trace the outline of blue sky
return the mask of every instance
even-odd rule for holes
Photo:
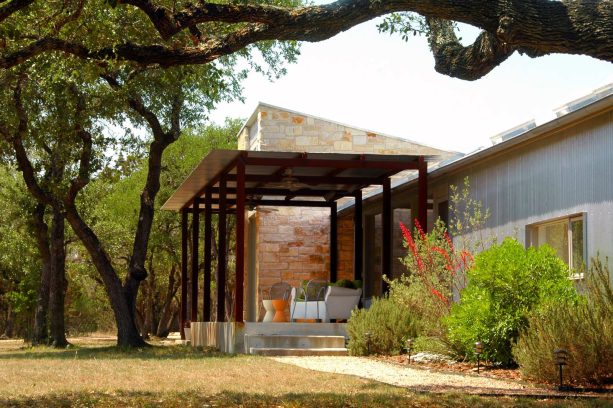
[[[298,63],[288,66],[288,75],[273,83],[254,72],[245,83],[245,103],[237,102],[220,105],[210,118],[220,124],[226,116],[247,118],[260,100],[261,101],[368,129],[406,138],[445,149],[467,152],[490,144],[489,137],[531,119],[546,120],[552,109],[613,81],[613,64],[583,56],[555,55],[533,59],[515,54],[498,68],[479,81],[469,82],[443,76],[434,71],[434,62],[424,38],[414,37],[405,43],[398,37],[377,33],[377,20],[365,23],[324,42],[303,44]],[[468,42],[478,32],[470,27],[463,27],[460,35]]]

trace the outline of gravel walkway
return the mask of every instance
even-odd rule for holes
[[[468,375],[464,375],[434,371],[426,369],[412,368],[361,357],[272,357],[276,361],[318,371],[352,375],[374,380],[393,385],[405,387],[419,391],[442,392],[458,391],[465,393],[502,395],[541,395],[553,396],[559,394],[552,390],[535,388],[518,382]]]

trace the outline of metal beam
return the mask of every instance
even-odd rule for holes
[[[337,184],[342,185],[363,184],[365,183],[374,185],[378,185],[382,184],[382,179],[390,174],[386,171],[383,175],[368,177],[361,176],[359,177],[347,177],[325,176],[299,176],[293,175],[302,183],[311,185],[324,184]],[[256,182],[260,183],[275,182],[280,182],[283,178],[275,174],[271,175],[246,175],[245,182]],[[236,182],[236,175],[230,173],[227,177],[227,181]],[[398,172],[397,171],[393,171],[392,175]],[[340,169],[341,171],[345,171],[347,169]],[[260,187],[259,185],[254,188]]]
[[[360,280],[364,283],[363,274],[363,219],[362,196],[361,190],[355,193],[354,216],[354,280]]]
[[[237,188],[236,211],[236,274],[235,297],[235,322],[243,322],[244,318],[243,314],[245,259],[245,196],[245,165],[243,160],[239,160],[237,164]]]
[[[225,322],[225,297],[226,275],[226,203],[226,194],[225,192],[226,182],[224,178],[219,181],[220,187],[219,191],[220,195],[220,207],[218,220],[218,256],[217,279],[217,317],[216,321],[221,322]]]
[[[382,199],[382,246],[381,273],[389,278],[393,278],[392,269],[392,239],[393,221],[391,189],[391,180],[389,178],[384,181]],[[388,293],[388,284],[382,280],[382,290],[383,294]]]
[[[182,209],[181,214],[181,289],[180,322],[181,326],[180,328],[181,338],[185,341],[185,336],[184,329],[187,318],[187,280],[188,276],[187,271],[188,253],[187,255],[188,247],[188,212]]]
[[[345,169],[353,169],[357,168],[368,169],[395,170],[399,170],[418,169],[418,161],[379,161],[357,160],[334,160],[303,158],[295,158],[291,159],[285,158],[277,158],[247,157],[246,164],[256,166],[273,166],[280,167],[285,166],[289,167],[322,168]]]
[[[427,198],[427,182],[428,184],[427,175],[427,163],[422,156],[419,158],[418,187],[418,219],[421,226],[424,231],[427,231],[428,226],[427,223],[427,211],[428,207]]]
[[[212,261],[212,204],[210,187],[205,190],[204,228],[204,268],[203,301],[203,321],[207,322],[211,320],[211,283]]]
[[[198,321],[198,277],[199,261],[198,257],[199,253],[199,229],[200,225],[199,218],[199,211],[194,211],[192,217],[192,244],[191,277],[190,281],[191,285],[191,300],[190,321],[194,322]],[[200,199],[196,198],[194,202],[197,207],[199,205]]]
[[[330,207],[330,263],[330,282],[336,282],[338,278],[338,234],[337,211],[337,205],[334,201]]]

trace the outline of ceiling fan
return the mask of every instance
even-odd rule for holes
[[[286,168],[283,176],[279,182],[274,182],[267,184],[273,188],[277,188],[286,189],[292,191],[297,191],[305,188],[309,188],[309,185],[301,182],[298,178],[293,176],[293,172],[292,168]]]

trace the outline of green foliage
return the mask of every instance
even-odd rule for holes
[[[472,256],[464,251],[457,251],[447,233],[444,223],[438,220],[431,232],[426,234],[417,223],[412,235],[401,222],[401,228],[408,251],[407,255],[402,261],[409,273],[390,281],[390,299],[402,306],[408,308],[416,318],[420,335],[434,336],[444,339],[446,334],[446,328],[444,318],[449,314],[454,290],[458,290],[458,285],[465,285],[465,272],[472,262]]]
[[[585,290],[578,303],[562,303],[556,302],[548,303],[542,308],[531,313],[528,322],[529,327],[521,332],[517,345],[513,349],[513,354],[524,376],[543,381],[556,381],[558,369],[554,362],[553,350],[563,348],[569,351],[568,365],[564,367],[565,377],[572,382],[602,384],[613,380],[613,292],[609,279],[608,258],[603,264],[597,256],[591,263],[590,270],[586,275]]]
[[[340,279],[333,283],[334,286],[337,286],[341,288],[356,289],[358,288],[355,283],[354,281],[347,279]]]
[[[399,354],[405,347],[406,339],[415,337],[417,332],[416,323],[408,308],[400,306],[388,298],[374,298],[369,309],[354,309],[347,325],[347,332],[350,338],[348,347],[351,355],[367,355],[369,346],[366,337],[366,333],[370,333],[370,352],[375,354],[394,355]]]
[[[444,340],[438,337],[417,336],[413,343],[413,353],[425,352],[432,353],[449,356],[454,354],[448,343]]]
[[[455,237],[459,237],[462,248],[472,253],[485,250],[488,247],[495,243],[496,237],[483,237],[483,231],[491,215],[488,208],[484,208],[482,202],[474,198],[471,193],[470,181],[469,177],[465,177],[461,186],[450,185],[449,208],[450,219],[449,220],[449,232]]]
[[[554,250],[547,246],[525,249],[518,241],[508,237],[502,243],[482,252],[476,256],[474,267],[468,271],[468,284],[461,294],[461,302],[453,306],[447,322],[449,326],[449,339],[461,354],[474,359],[473,346],[476,341],[481,341],[484,349],[483,357],[493,362],[508,364],[513,362],[511,347],[516,340],[521,330],[527,327],[529,313],[543,304],[554,302],[561,304],[575,301],[577,294],[569,278],[569,269],[556,255]]]

